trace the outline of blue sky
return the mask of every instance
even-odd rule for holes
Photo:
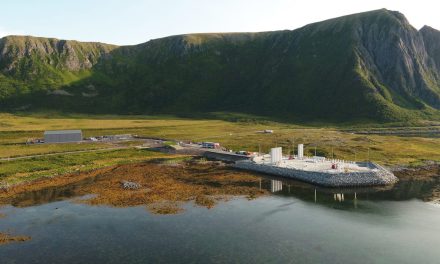
[[[97,41],[121,45],[126,44],[137,44],[156,38],[178,34],[204,32],[248,32],[290,29],[294,29],[310,23],[348,14],[382,8],[397,10],[405,14],[414,27],[419,28],[426,24],[440,30],[440,18],[437,14],[440,6],[435,0],[404,1],[400,0],[369,0],[365,1],[349,0],[269,0],[156,0],[119,0],[18,0],[8,1],[2,0],[0,6],[0,36],[13,34],[74,39],[82,41]]]

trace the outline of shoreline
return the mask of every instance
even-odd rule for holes
[[[391,168],[392,172],[400,179],[408,179],[415,180],[413,179],[422,180],[432,180],[433,178],[440,177],[440,163],[435,161],[425,161],[425,164],[414,166],[400,166]]]
[[[28,181],[24,181],[12,184],[4,184],[0,185],[0,198],[4,197],[6,193],[10,196],[18,192],[19,193],[30,191],[40,188],[44,188],[55,187],[62,182],[65,184],[75,183],[89,178],[98,176],[101,173],[105,173],[120,167],[134,165],[144,164],[154,162],[154,160],[147,160],[149,161],[144,161],[125,164],[117,164],[103,167],[95,168],[85,171],[70,173],[59,175],[53,175],[39,178]],[[430,180],[440,176],[440,163],[435,161],[428,161],[424,164],[415,166],[405,165],[397,166],[390,168],[391,173],[393,173],[398,180]],[[311,182],[303,181],[300,179],[285,177],[281,177],[290,180],[295,180],[309,184],[325,188],[332,189],[332,187]],[[333,188],[343,187],[364,188],[372,188],[375,186],[352,186],[346,185],[348,186],[334,186]],[[238,172],[244,169],[230,167]],[[257,172],[257,173],[273,176],[267,173]],[[385,185],[377,185],[381,187]],[[173,161],[173,158],[168,159]]]
[[[249,199],[254,199],[266,194],[267,192],[258,188],[259,175],[234,170],[222,163],[199,160],[183,161],[176,161],[171,159],[119,165],[109,167],[79,174],[68,174],[57,177],[41,179],[13,186],[0,192],[0,204],[13,204],[18,207],[31,205],[34,203],[25,194],[30,192],[41,193],[40,202],[52,197],[45,192],[51,193],[55,190],[68,190],[73,196],[67,195],[66,199],[89,194],[97,195],[81,202],[93,205],[107,205],[117,207],[144,205],[151,212],[161,214],[174,214],[182,211],[179,205],[181,202],[194,201],[197,206],[211,208],[221,201],[226,200],[231,196],[243,196]],[[124,182],[132,183],[133,188],[125,188]]]
[[[235,163],[232,167],[244,170],[257,172],[265,174],[278,176],[283,178],[296,180],[319,186],[330,188],[353,187],[371,187],[389,185],[396,183],[399,179],[391,172],[381,166],[374,163],[368,164],[376,170],[364,172],[338,173],[333,173],[313,171],[309,171],[262,164],[253,163],[249,161],[240,161]]]

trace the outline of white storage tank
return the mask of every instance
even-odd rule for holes
[[[303,159],[304,157],[304,145],[302,144],[298,144],[298,159]]]
[[[271,148],[270,154],[271,156],[271,163],[276,163],[281,161],[282,159],[282,148],[280,147],[276,147],[278,148]]]

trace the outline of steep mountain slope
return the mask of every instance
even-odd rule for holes
[[[428,26],[424,26],[420,31],[421,34],[423,38],[426,50],[429,56],[428,57],[428,61],[429,65],[434,71],[437,75],[436,77],[438,80],[438,75],[440,71],[440,31],[439,31]]]
[[[103,55],[108,54],[117,47],[112,45],[97,43],[83,43],[75,41],[71,41],[23,36],[9,36],[0,39],[0,99],[9,99],[16,98],[28,94],[34,94],[43,91],[45,94],[62,87],[68,84],[85,78],[91,75],[92,68],[100,59]]]
[[[440,32],[426,26],[418,31],[411,26],[402,14],[384,9],[338,18],[308,25],[297,30],[254,33],[193,34],[168,37],[133,46],[118,47],[96,43],[84,43],[25,37],[9,37],[0,40],[0,96],[4,107],[16,107],[26,105],[33,107],[49,107],[73,111],[135,113],[187,113],[217,111],[233,111],[281,117],[338,120],[372,119],[386,121],[416,118],[438,118],[440,106]]]

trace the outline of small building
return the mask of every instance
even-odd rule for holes
[[[218,149],[220,148],[220,144],[215,142],[203,142],[202,144],[202,148],[214,149]]]
[[[47,143],[62,143],[75,142],[79,142],[83,140],[82,131],[80,130],[57,130],[55,131],[45,131],[44,134],[44,142]]]

